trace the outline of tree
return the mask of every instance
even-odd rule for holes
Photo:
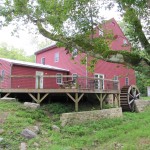
[[[26,24],[30,22],[36,25],[39,32],[44,36],[59,43],[57,44],[63,46],[70,51],[74,48],[78,49],[78,50],[94,57],[100,59],[110,62],[120,63],[132,66],[137,66],[142,63],[149,68],[150,66],[150,60],[149,56],[150,52],[148,43],[145,48],[145,50],[141,53],[137,53],[137,51],[133,51],[129,52],[125,51],[113,51],[109,48],[108,43],[108,35],[100,38],[93,38],[95,31],[95,27],[99,25],[99,4],[97,0],[52,0],[48,1],[40,0],[2,0],[0,7],[0,16],[4,17],[3,21],[1,22],[1,26],[10,24],[11,22],[16,23],[20,20],[22,24]],[[129,0],[123,0],[118,4],[122,7],[119,8],[127,9],[126,5],[124,5],[125,1],[129,3],[129,6],[135,5],[136,8],[140,10],[145,10],[145,7],[147,7],[147,2],[143,4],[145,1],[143,0],[142,7],[139,5],[136,6],[138,0],[133,0],[132,5]],[[134,11],[135,7],[131,8],[135,15],[137,14]],[[138,27],[142,28],[138,22]],[[141,42],[142,46],[146,42]],[[138,21],[135,16],[135,21]]]
[[[8,45],[4,43],[0,45],[0,57],[2,58],[6,58],[18,60],[26,61],[30,62],[34,62],[34,55],[28,56],[27,56],[23,50],[14,48],[15,47],[8,47]]]

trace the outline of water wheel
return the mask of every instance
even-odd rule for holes
[[[120,104],[122,108],[123,111],[133,111],[131,112],[135,111],[135,105],[134,101],[138,99],[139,99],[140,94],[138,88],[134,85],[128,85],[130,86],[125,86],[121,89],[120,98]]]

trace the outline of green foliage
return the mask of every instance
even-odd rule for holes
[[[19,148],[21,142],[26,142],[29,149],[33,150],[35,149],[39,149],[43,150],[47,149],[56,150],[62,150],[67,149],[65,150],[86,149],[105,149],[109,150],[116,149],[137,149],[139,150],[148,149],[150,145],[150,139],[149,135],[150,125],[149,119],[150,121],[150,106],[142,113],[124,113],[122,118],[104,119],[80,124],[76,125],[61,127],[61,132],[56,132],[51,130],[51,124],[59,124],[53,118],[52,114],[48,113],[52,107],[43,105],[40,109],[35,110],[31,110],[23,107],[23,105],[17,102],[12,102],[0,101],[0,120],[4,112],[8,114],[4,122],[0,124],[0,128],[4,129],[4,133],[0,135],[5,139],[0,143],[0,148],[5,149],[15,150]],[[28,140],[24,138],[20,135],[23,129],[34,125],[38,125],[40,129],[40,133],[35,138]],[[58,108],[65,107],[60,104],[56,105],[55,103],[50,105],[54,107],[55,111],[58,111]],[[35,143],[39,143],[37,147]]]
[[[50,103],[52,104],[48,104],[43,107],[43,108],[49,112],[49,113],[58,114],[65,113],[73,111],[74,107],[73,109],[71,105],[67,105],[66,103],[66,105],[62,103]]]
[[[30,56],[27,56],[25,52],[23,50],[14,48],[13,47],[9,48],[8,49],[7,45],[3,45],[1,46],[0,47],[0,57],[3,58],[7,58],[17,60],[27,61],[30,62],[34,62],[35,58],[34,59],[34,55]]]

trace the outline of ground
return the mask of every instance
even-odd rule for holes
[[[4,132],[0,134],[0,138],[4,138],[0,143],[0,149],[13,150],[19,150],[20,143],[23,142],[27,143],[28,150],[36,150],[34,149],[43,150],[48,150],[46,149],[56,150],[113,150],[111,149],[118,150],[138,150],[149,149],[150,145],[150,137],[149,133],[150,129],[150,106],[142,113],[133,113],[127,112],[123,113],[123,118],[105,119],[100,121],[90,122],[78,125],[68,126],[61,128],[59,119],[61,112],[67,112],[72,110],[72,108],[68,106],[58,103],[43,105],[39,110],[33,110],[24,108],[22,103],[16,102],[10,102],[0,101],[0,129],[4,129]],[[34,125],[39,126],[40,132],[37,137],[29,140],[24,138],[20,134],[24,128]],[[61,131],[57,132],[52,130],[52,125],[57,125]]]

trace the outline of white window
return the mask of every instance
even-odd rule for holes
[[[104,36],[104,34],[103,30],[99,30],[99,36]]]
[[[56,83],[58,84],[62,84],[62,74],[58,73],[56,79]]]
[[[43,56],[41,59],[41,64],[45,65],[45,58]]]
[[[76,50],[75,48],[72,52],[72,56],[75,57],[77,56],[78,52],[77,48]]]
[[[1,72],[1,81],[3,81],[4,80],[5,72],[3,69]]]
[[[95,85],[95,89],[104,89],[104,74],[94,74],[95,82],[94,80]]]
[[[57,52],[56,54],[55,52],[54,58],[54,62],[59,62],[59,52]]]
[[[129,85],[129,78],[127,76],[125,79],[125,85]]]
[[[72,74],[72,79],[75,83],[78,76],[77,73],[73,73],[75,74]]]
[[[123,45],[127,45],[128,43],[126,39],[123,39]]]
[[[114,76],[114,80],[117,80],[118,82],[118,76]]]

